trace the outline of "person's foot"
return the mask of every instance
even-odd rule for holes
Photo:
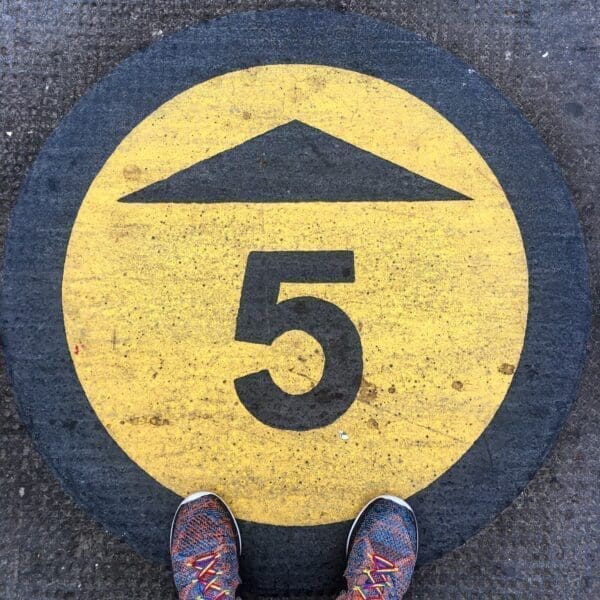
[[[238,526],[229,508],[219,497],[212,493],[200,492],[185,499],[176,511],[171,530],[171,557],[175,584],[178,591],[180,600],[224,600],[228,598],[235,598],[236,589],[240,583],[238,557],[241,552],[241,539]]]
[[[393,496],[381,496],[371,501],[359,514],[350,531],[347,544],[348,562],[345,574],[348,590],[345,596],[347,600],[394,600],[402,598],[409,586],[417,557],[418,541],[417,523],[413,511],[406,502]]]

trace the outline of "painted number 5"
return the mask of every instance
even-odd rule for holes
[[[287,331],[302,330],[316,339],[321,345],[324,355],[324,370],[320,382],[309,392],[296,395],[288,394],[275,384],[268,370],[263,370],[235,379],[235,387],[239,398],[249,412],[263,423],[276,428],[301,431],[326,426],[343,414],[354,401],[361,383],[363,366],[361,341],[356,327],[342,310],[330,302],[311,296],[302,296],[278,302],[280,283],[351,283],[355,280],[353,251],[282,251],[278,252],[251,252],[248,257],[237,321],[235,340],[270,345],[275,339]]]

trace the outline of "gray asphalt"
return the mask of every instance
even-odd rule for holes
[[[584,231],[590,261],[594,309],[598,304],[600,265],[600,118],[600,13],[594,0],[496,1],[326,2],[146,0],[50,1],[0,0],[0,235],[5,235],[11,209],[27,172],[48,135],[79,97],[123,59],[159,38],[195,22],[237,10],[286,7],[327,7],[360,12],[406,27],[461,57],[490,79],[509,97],[536,127],[556,157],[572,191]],[[546,463],[519,498],[487,528],[458,549],[416,573],[409,598],[513,598],[600,599],[600,501],[597,491],[600,474],[599,426],[600,322],[595,316],[590,340],[588,362],[577,402]],[[154,599],[174,597],[169,571],[150,564],[88,519],[61,488],[33,448],[31,439],[16,413],[4,368],[0,380],[0,599]]]

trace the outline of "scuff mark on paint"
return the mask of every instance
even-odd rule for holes
[[[363,377],[362,382],[357,398],[358,402],[363,402],[367,404],[371,404],[375,400],[377,399],[378,391],[377,386],[367,380]]]
[[[498,367],[498,371],[503,374],[508,375],[512,375],[515,371],[515,367],[513,364],[507,363],[503,363]]]

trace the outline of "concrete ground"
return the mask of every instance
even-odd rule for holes
[[[554,153],[571,188],[583,227],[590,260],[594,308],[598,301],[600,274],[600,211],[597,199],[600,192],[600,104],[600,17],[594,0],[500,1],[423,0],[419,2],[281,1],[97,0],[0,0],[0,229],[4,236],[11,210],[27,171],[48,135],[82,94],[127,56],[163,36],[203,19],[243,9],[308,6],[358,11],[406,27],[460,56],[489,78],[526,114]],[[590,339],[588,363],[577,402],[546,463],[520,497],[486,529],[458,549],[417,572],[409,598],[600,598],[600,501],[596,492],[600,474],[599,428],[600,323],[596,317]],[[34,450],[29,437],[17,415],[6,376],[1,375],[0,424],[0,597],[7,600],[174,598],[169,571],[150,564],[91,521],[71,501]]]

